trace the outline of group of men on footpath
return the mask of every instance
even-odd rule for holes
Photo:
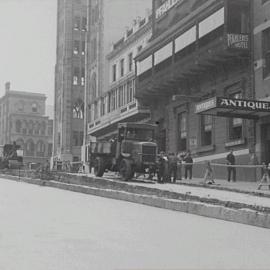
[[[180,153],[176,154],[174,153],[170,153],[167,155],[162,151],[159,156],[158,159],[158,169],[157,173],[158,183],[166,183],[164,182],[172,183],[176,183],[176,180],[182,180],[182,168],[184,165],[184,176],[186,180],[189,177],[189,179],[192,179],[192,175],[193,159],[192,159],[190,151],[187,151],[184,155]]]

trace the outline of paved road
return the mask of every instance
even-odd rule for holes
[[[212,219],[114,200],[32,185],[0,179],[0,270],[67,270],[156,269],[269,269],[270,261],[270,230]]]

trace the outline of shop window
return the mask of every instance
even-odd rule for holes
[[[212,135],[213,121],[213,117],[210,115],[202,115],[201,118],[201,145],[204,146],[211,145],[212,143]]]
[[[178,114],[178,150],[181,151],[186,151],[187,149],[187,113],[185,112],[183,112]]]
[[[230,118],[229,121],[229,139],[232,140],[237,140],[242,138],[243,134],[243,119],[239,118]],[[242,98],[242,94],[243,93],[240,92],[230,95],[231,98],[235,98],[238,99]]]
[[[268,28],[262,32],[263,38],[263,57],[264,61],[263,72],[263,78],[268,77],[270,74],[270,27]]]

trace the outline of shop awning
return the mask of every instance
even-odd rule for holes
[[[195,105],[195,113],[200,114],[219,116],[224,117],[228,117],[248,119],[257,119],[264,116],[270,115],[270,102],[266,101],[254,100],[242,99],[238,99],[223,97],[213,97],[206,100],[200,102]]]

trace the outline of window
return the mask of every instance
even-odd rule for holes
[[[120,76],[123,77],[124,75],[124,59],[121,59],[120,64]]]
[[[84,86],[85,84],[85,70],[83,67],[81,70],[81,86]]]
[[[79,99],[74,103],[73,108],[73,118],[76,119],[83,119],[84,115],[84,104],[82,100],[80,99]]]
[[[73,53],[74,55],[78,55],[79,53],[79,41],[78,40],[74,40],[73,49]]]
[[[85,31],[87,30],[87,19],[88,18],[84,17],[82,19],[82,29],[80,30]]]
[[[178,149],[179,151],[183,151],[187,150],[187,113],[185,112],[181,112],[183,113],[178,114]]]
[[[99,117],[98,114],[98,105],[96,101],[94,104],[94,120],[95,120]]]
[[[34,126],[33,122],[31,120],[28,125],[28,132],[31,136],[33,134]]]
[[[37,110],[37,105],[38,104],[34,103],[32,105],[32,112],[35,112],[36,114]]]
[[[232,140],[237,140],[242,138],[243,126],[243,120],[240,118],[230,118],[229,121],[229,139]],[[243,93],[240,92],[230,95],[231,98],[242,98],[242,94]]]
[[[45,153],[45,145],[42,141],[38,141],[36,149],[37,151],[37,156],[42,157],[44,157]]]
[[[130,80],[127,84],[127,103],[131,103],[132,102],[134,98],[133,93],[133,82],[131,81]]]
[[[82,146],[83,144],[84,133],[85,132],[81,131],[79,133],[79,145]]]
[[[105,98],[103,98],[105,97],[101,98],[100,103],[100,114],[101,116],[105,115]]]
[[[129,71],[132,71],[133,69],[133,53],[130,53],[128,56],[128,61]]]
[[[18,133],[22,132],[21,131],[21,129],[22,125],[20,120],[17,120],[15,126],[17,134]]]
[[[43,121],[41,125],[41,134],[44,135],[46,134],[46,123]]]
[[[112,68],[112,77],[114,83],[116,80],[116,64],[114,64]]]
[[[201,145],[204,146],[211,145],[212,143],[212,135],[213,119],[211,115],[202,115],[201,118]]]
[[[263,78],[265,78],[270,75],[270,27],[262,32],[263,38],[263,55],[264,61],[263,74]]]
[[[35,150],[35,146],[33,140],[31,140],[31,139],[27,141],[26,146],[26,156],[34,156]]]
[[[81,54],[84,55],[85,55],[85,41],[82,41],[81,46],[82,44]]]
[[[80,28],[80,17],[78,16],[77,15],[74,19],[74,30],[79,30]]]
[[[111,90],[113,91],[111,92],[109,98],[110,96],[110,111],[114,111],[117,107],[117,89],[113,89],[115,90]]]
[[[77,67],[75,67],[73,71],[73,85],[78,85],[79,83],[79,68]]]
[[[48,127],[48,134],[50,137],[53,133],[53,127],[49,126],[51,127]]]
[[[119,94],[118,98],[119,100],[118,101],[119,107],[121,107],[125,104],[124,97],[124,89],[123,85],[119,87],[119,91],[118,92]]]

